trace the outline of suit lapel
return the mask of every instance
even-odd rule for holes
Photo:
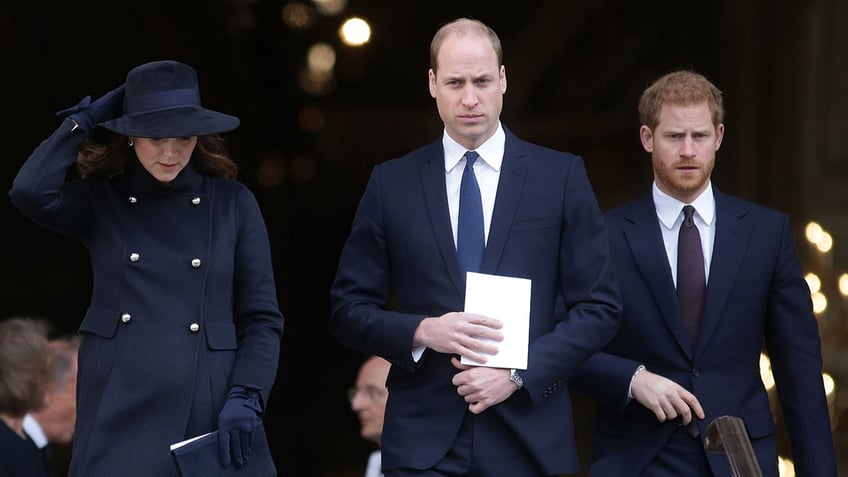
[[[738,207],[737,203],[725,195],[715,190],[716,210],[716,230],[707,288],[706,301],[700,330],[698,338],[698,349],[703,350],[715,330],[739,272],[748,245],[751,229],[744,219],[748,213],[743,209]]]
[[[462,297],[465,292],[465,278],[460,268],[456,254],[456,250],[448,205],[445,178],[444,153],[440,140],[421,152],[425,159],[421,162],[420,179],[428,216],[432,226],[442,260],[451,280]]]
[[[506,139],[504,154],[488,238],[481,265],[481,273],[494,273],[502,255],[518,204],[526,173],[526,165],[524,153],[524,149],[518,139],[513,136],[509,131],[505,129]]]
[[[680,314],[679,304],[664,245],[652,196],[650,192],[638,200],[636,208],[626,216],[629,227],[624,228],[624,233],[634,259],[663,317],[681,348],[691,355],[688,336]]]

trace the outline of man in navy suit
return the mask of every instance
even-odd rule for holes
[[[615,272],[621,286],[624,308],[620,332],[570,382],[574,388],[596,397],[600,403],[593,442],[591,476],[730,476],[731,472],[726,455],[705,453],[703,442],[708,423],[724,414],[742,418],[764,477],[777,477],[777,438],[768,396],[760,376],[759,359],[764,344],[770,359],[789,435],[797,476],[836,476],[835,458],[823,381],[820,339],[808,289],[794,244],[789,218],[783,213],[725,195],[712,186],[710,176],[725,131],[721,92],[702,75],[680,70],[660,78],[644,92],[639,104],[641,145],[652,157],[654,180],[652,189],[641,197],[606,214]],[[678,271],[678,259],[691,254],[682,249],[678,255],[678,234],[684,219],[683,206],[693,206],[703,262],[691,273]],[[690,334],[683,316],[687,299],[678,300],[678,292],[692,275],[701,275],[702,306],[697,307],[701,318]]]
[[[442,138],[402,157],[376,166],[358,207],[331,292],[332,312],[329,327],[336,339],[347,347],[384,357],[393,364],[387,382],[389,393],[382,439],[383,470],[386,477],[437,476],[552,476],[578,469],[567,379],[619,329],[620,297],[611,269],[608,243],[602,216],[580,157],[521,141],[502,125],[499,118],[507,83],[500,42],[492,29],[475,20],[460,19],[441,27],[432,40],[429,87],[445,126]],[[485,244],[478,270],[482,273],[531,279],[528,364],[525,370],[461,366],[458,355],[482,362],[498,350],[502,324],[493,318],[464,312],[465,275],[457,255],[457,234],[463,174],[466,162],[472,162],[482,204],[481,239]],[[554,312],[557,296],[562,296],[569,312],[557,321]],[[467,160],[466,151],[472,151],[479,160]]]

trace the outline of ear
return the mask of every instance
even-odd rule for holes
[[[430,68],[428,72],[429,82],[428,80],[431,97],[436,98],[436,74],[432,68]]]
[[[653,133],[651,129],[645,125],[640,126],[640,138],[643,148],[647,152],[653,152]]]
[[[723,122],[716,127],[716,145],[715,150],[718,151],[721,145],[723,138],[724,132],[724,128]]]
[[[506,91],[507,87],[507,82],[505,70],[505,66],[501,64],[499,76],[500,76],[500,86],[501,92],[503,95]]]

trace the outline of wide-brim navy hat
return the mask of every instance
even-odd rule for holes
[[[123,109],[123,116],[97,124],[99,126],[125,136],[155,138],[172,138],[198,136],[223,133],[233,130],[239,126],[240,121],[237,117],[202,108],[196,72],[191,66],[175,61],[165,60],[146,63],[132,69],[127,75]]]

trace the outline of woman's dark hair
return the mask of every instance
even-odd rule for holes
[[[80,147],[77,159],[77,169],[82,177],[112,177],[125,171],[131,160],[136,158],[132,148],[128,146],[128,137],[110,132],[103,141],[90,138]],[[192,156],[192,163],[201,171],[231,179],[235,179],[238,174],[238,168],[229,155],[224,137],[219,135],[209,135],[207,136],[198,136],[198,141]]]

